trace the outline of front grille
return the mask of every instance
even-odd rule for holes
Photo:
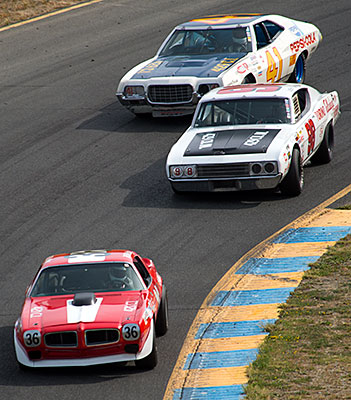
[[[87,330],[85,333],[85,337],[86,345],[89,346],[100,345],[119,342],[119,336],[120,338],[119,331],[116,329],[100,329],[96,330]]]
[[[150,102],[157,103],[166,103],[164,104],[173,103],[179,103],[190,102],[192,99],[193,89],[191,85],[151,85],[148,89],[148,97]]]
[[[239,177],[249,177],[249,163],[236,163],[234,164],[222,164],[198,165],[197,168],[198,177],[203,178],[223,178],[234,177],[232,178]]]
[[[47,333],[44,338],[45,338],[45,342],[46,346],[51,347],[77,347],[78,343],[77,338],[77,333],[72,331],[68,331],[70,332],[63,332]]]

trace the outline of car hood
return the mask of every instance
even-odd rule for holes
[[[216,77],[231,66],[245,55],[241,53],[236,53],[232,54],[223,54],[203,55],[183,56],[161,57],[155,59],[135,73],[132,78],[135,79],[145,79],[161,77],[174,77],[184,76],[207,77]]]
[[[184,152],[184,156],[199,156],[222,155],[247,154],[258,153],[266,153],[271,143],[281,130],[277,129],[263,127],[261,128],[239,128],[224,130],[214,130],[196,133],[191,139]]]
[[[59,296],[40,298],[34,298],[30,299],[31,305],[25,308],[29,311],[22,317],[25,326],[37,329],[42,328],[46,329],[52,327],[70,324],[85,323],[102,323],[115,325],[127,320],[133,321],[136,313],[140,308],[145,307],[145,296],[140,292],[123,292],[123,294],[118,294],[96,293],[96,303],[92,305],[76,306],[72,305],[73,296]]]

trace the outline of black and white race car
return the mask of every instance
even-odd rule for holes
[[[334,126],[339,114],[339,97],[336,91],[322,94],[315,89],[303,84],[247,84],[215,89],[203,96],[197,108],[191,125],[173,146],[167,158],[166,169],[167,176],[175,192],[188,191],[204,191],[270,189],[279,187],[283,194],[293,196],[300,194],[304,184],[303,166],[310,160],[315,163],[327,163],[331,160],[334,137]]]
[[[154,57],[136,66],[121,79],[116,94],[122,104],[136,114],[151,113],[155,116],[174,116],[192,114],[200,98],[212,88],[247,83],[274,83],[280,81],[303,83],[305,78],[305,62],[317,48],[322,37],[317,27],[312,24],[276,15],[246,14],[233,15],[211,16],[192,20],[176,27],[166,39]]]

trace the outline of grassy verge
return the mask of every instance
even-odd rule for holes
[[[83,2],[82,0],[0,0],[0,28],[18,22],[22,21],[44,14],[64,8]]]
[[[276,399],[292,400],[351,399],[351,234],[341,240],[318,260],[304,276],[302,282],[285,304],[281,307],[279,320],[267,329],[269,333],[262,345],[257,359],[249,368],[249,382],[246,388],[247,400]]]

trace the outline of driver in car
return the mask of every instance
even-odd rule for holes
[[[236,53],[247,53],[249,49],[248,48],[248,41],[246,32],[246,28],[234,28],[232,34],[232,42],[227,49],[231,52]]]
[[[131,278],[129,276],[128,269],[130,268],[126,263],[124,266],[120,265],[116,266],[111,266],[108,273],[109,277],[110,284],[113,288],[122,289],[131,289],[133,286],[133,282]]]

